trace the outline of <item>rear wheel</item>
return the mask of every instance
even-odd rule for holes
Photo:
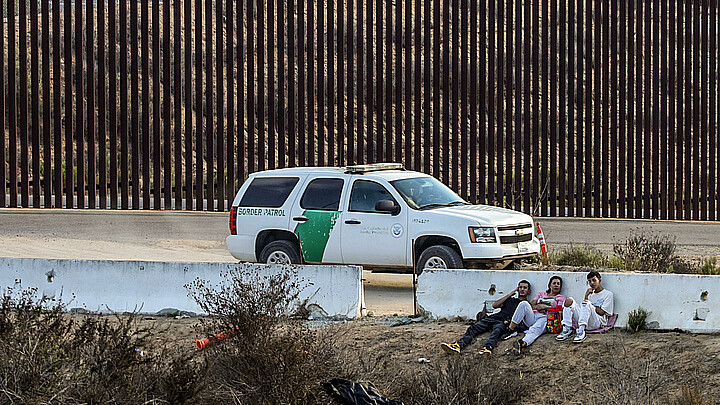
[[[260,262],[270,264],[297,264],[301,263],[300,255],[295,244],[287,240],[277,240],[266,245],[261,252],[259,260]]]
[[[464,268],[461,256],[451,247],[444,245],[435,245],[424,250],[416,264],[416,274],[421,274],[425,268],[436,269],[455,269]]]

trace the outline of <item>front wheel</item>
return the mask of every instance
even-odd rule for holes
[[[301,263],[300,255],[295,244],[287,240],[277,240],[266,245],[261,252],[259,260],[261,263],[274,264],[297,264]]]
[[[463,264],[461,256],[451,247],[444,245],[435,245],[424,250],[416,264],[416,274],[420,275],[425,268],[434,269],[458,269],[463,268]]]

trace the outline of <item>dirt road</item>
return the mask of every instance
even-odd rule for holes
[[[225,248],[225,238],[228,233],[228,213],[197,212],[18,209],[0,209],[0,257],[75,259],[109,260],[189,261],[194,262],[229,262],[234,261]],[[550,248],[572,244],[589,244],[610,252],[613,243],[624,240],[635,228],[658,233],[676,235],[680,254],[692,256],[720,255],[720,222],[709,222],[539,218]],[[366,291],[366,304],[368,309],[377,315],[412,314],[412,275],[373,273],[366,271],[364,275]]]

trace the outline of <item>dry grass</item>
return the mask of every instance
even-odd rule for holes
[[[583,345],[556,343],[552,337],[541,337],[524,356],[502,355],[509,342],[501,342],[491,358],[479,358],[470,347],[460,356],[449,356],[439,349],[439,343],[460,335],[467,326],[456,322],[435,322],[392,327],[382,319],[369,319],[332,326],[312,327],[301,319],[284,316],[296,291],[291,273],[265,278],[231,272],[222,284],[214,287],[200,281],[194,283],[197,300],[216,310],[208,317],[191,322],[136,316],[70,316],[64,313],[65,305],[42,297],[32,290],[10,289],[3,293],[0,308],[0,336],[6,344],[0,347],[0,403],[158,403],[329,404],[331,400],[320,385],[334,378],[372,382],[384,396],[410,404],[494,404],[533,403],[564,404],[711,404],[720,381],[719,337],[651,332],[631,335],[618,331],[589,337]],[[201,351],[191,350],[188,336],[206,335],[232,329],[232,336]],[[162,330],[157,321],[186,329]]]
[[[0,347],[0,403],[175,403],[193,396],[203,385],[203,367],[201,363],[189,362],[187,355],[163,345],[151,354],[144,350],[154,331],[138,326],[138,315],[108,317],[88,316],[77,322],[64,314],[65,304],[40,295],[33,289],[7,288],[0,298],[0,338],[5,344]]]

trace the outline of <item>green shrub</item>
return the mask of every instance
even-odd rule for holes
[[[717,266],[717,257],[713,256],[704,259],[703,265],[698,269],[698,273],[704,275],[720,275],[720,267]]]
[[[624,264],[624,269],[632,271],[661,272],[668,272],[675,260],[676,244],[675,237],[668,235],[658,235],[638,230],[633,232],[624,243],[614,245],[613,250],[615,254]]]
[[[570,245],[570,246],[562,249],[557,253],[550,254],[550,262],[557,265],[562,265],[586,267],[602,267],[606,265],[608,261],[606,256],[596,249],[592,247],[584,245],[578,246]]]
[[[628,320],[627,329],[632,333],[636,333],[646,329],[646,323],[647,317],[652,313],[641,307],[637,309],[632,311],[628,315]]]
[[[623,269],[625,268],[625,264],[623,260],[618,257],[613,255],[607,258],[606,267],[610,268],[619,269]]]

